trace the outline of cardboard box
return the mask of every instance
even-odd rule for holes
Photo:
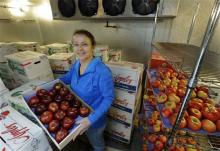
[[[13,42],[13,44],[15,44],[17,48],[18,51],[37,51],[37,50],[39,46],[40,45],[36,42],[28,42],[23,41],[19,42]]]
[[[0,65],[0,76],[2,79],[2,80],[7,88],[10,89],[10,90],[15,88],[19,86],[20,85],[19,81],[16,80],[15,76],[12,71],[9,67],[7,62],[1,62]]]
[[[41,54],[36,52],[28,51],[22,51],[24,52],[20,52],[5,56],[7,58],[8,64],[13,73],[14,74],[17,81],[22,84],[32,80],[35,79],[37,79],[47,81],[53,80],[53,76],[47,56],[45,54]]]
[[[67,41],[68,49],[68,53],[74,53],[74,49],[71,41]]]
[[[30,112],[28,107],[27,107],[26,103],[23,98],[22,94],[25,90],[26,91],[30,89],[34,89],[33,90],[37,88],[37,86],[41,85],[46,82],[38,80],[34,80],[29,82],[28,82],[19,87],[8,92],[3,95],[2,94],[2,99],[6,102],[8,102],[10,106],[11,106],[26,117],[32,121],[35,121],[33,122],[37,123],[34,117],[32,115],[31,117],[31,112]]]
[[[1,43],[0,41],[0,62],[6,62],[7,60],[3,57],[6,55],[11,54],[17,52],[17,49],[15,44],[9,43]]]
[[[33,150],[48,151],[52,151],[52,149],[49,144],[45,134],[44,134],[43,130],[33,123],[11,107],[9,106],[3,107],[5,108],[0,109],[0,125],[1,129],[0,130],[1,134],[1,138],[3,139],[5,143],[8,147],[9,148],[14,151],[24,151]]]
[[[68,131],[69,133],[67,137],[63,139],[60,143],[57,143],[57,142],[54,137],[55,137],[55,135],[54,133],[50,133],[47,129],[47,125],[42,124],[38,117],[31,108],[30,109],[28,105],[28,101],[31,97],[36,95],[36,91],[39,89],[44,89],[48,90],[48,91],[52,89],[55,83],[60,82],[62,82],[58,79],[53,81],[52,81],[41,85],[36,88],[35,90],[31,89],[28,90],[23,92],[22,94],[23,96],[26,108],[28,109],[31,114],[31,117],[32,115],[41,127],[42,127],[49,137],[57,147],[58,148],[61,150],[64,147],[71,141],[72,141],[73,136],[74,136],[76,131],[79,127],[80,126],[75,124],[72,128],[71,127]],[[75,96],[76,98],[82,102],[82,104],[83,104],[89,108],[90,108],[91,113],[93,111],[84,101],[77,96],[74,92],[70,90]],[[79,116],[74,120],[77,121],[83,119],[81,118],[83,117]]]
[[[44,45],[47,49],[48,55],[51,55],[57,53],[67,53],[69,48],[68,44],[54,43],[53,44],[45,45]]]
[[[37,52],[48,55],[48,48],[45,46],[39,46],[37,50]]]
[[[113,107],[110,107],[108,114],[111,118],[125,125],[130,126],[132,125],[133,121],[133,113],[130,113],[125,111],[112,106]]]
[[[109,51],[108,56],[108,60],[112,62],[120,62],[121,60],[122,50],[118,49],[112,49],[110,50]]]
[[[5,98],[4,100],[4,95],[10,92],[8,91],[10,90],[6,89],[0,92],[0,108],[2,108],[10,104],[9,103]]]
[[[96,45],[95,49],[94,50],[94,56],[96,57],[100,57],[103,62],[105,62],[109,60],[108,58],[108,54],[109,46],[105,45]]]
[[[111,119],[109,119],[107,123],[106,131],[108,135],[112,138],[125,143],[129,144],[130,142],[131,135],[133,130],[133,126],[127,126],[116,121]]]
[[[141,74],[143,73],[143,69],[141,66],[137,65],[134,63],[125,62],[121,61],[123,62],[106,62],[106,64],[111,70],[113,75],[114,83],[115,87],[128,91],[133,92],[137,92],[138,86],[141,81]]]
[[[126,111],[130,113],[133,113],[134,108],[135,104],[136,94],[134,93],[130,93],[126,91],[115,88],[115,99],[112,106],[116,107],[122,110]]]
[[[3,139],[0,139],[0,151],[12,151],[7,145],[7,143],[6,145],[4,141],[1,140]]]
[[[75,61],[75,54],[73,53],[57,53],[55,54],[54,54],[50,56],[48,56],[49,61],[53,72],[56,73],[60,71],[69,71],[72,65]]]

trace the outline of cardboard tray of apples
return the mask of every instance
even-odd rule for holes
[[[182,120],[180,128],[182,128],[187,131],[194,131],[198,133],[211,135],[220,136],[220,108],[215,106],[214,100],[210,98],[208,91],[206,88],[198,86],[196,91],[193,92],[194,97],[189,101],[187,111],[184,116],[185,118]],[[148,73],[148,77],[151,85],[152,85],[154,95],[157,97],[158,102],[157,107],[161,114],[161,118],[165,127],[168,128],[172,128],[171,123],[174,124],[176,117],[181,105],[181,101],[184,99],[185,93],[184,88],[180,87],[180,82],[178,83],[176,92],[168,86],[165,86],[163,90],[162,83],[156,82],[154,81],[160,80],[166,83],[168,80],[164,81],[164,79],[159,79],[158,75],[157,70],[150,70]],[[182,78],[181,82],[181,86],[185,85],[186,87],[187,79]],[[165,76],[167,74],[165,73],[159,75]]]
[[[27,90],[22,93],[23,97],[26,102],[28,106],[30,111],[39,124],[45,131],[54,143],[60,150],[68,144],[72,139],[75,134],[75,132],[79,126],[75,122],[89,115],[93,110],[69,88],[61,81],[58,79],[38,86],[35,90],[31,89]]]

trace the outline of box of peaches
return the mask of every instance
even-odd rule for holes
[[[26,102],[28,106],[30,111],[39,124],[45,131],[57,147],[60,150],[68,144],[72,139],[79,125],[74,123],[79,120],[83,118],[88,116],[93,110],[81,99],[69,88],[61,81],[57,79],[57,80],[52,81],[39,86],[34,90],[31,89],[23,92],[23,97]]]

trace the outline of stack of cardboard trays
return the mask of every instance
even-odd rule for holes
[[[120,62],[121,60],[122,54],[122,50],[120,49],[110,49],[108,53],[108,61],[113,62]]]
[[[76,58],[74,53],[56,53],[50,56],[48,56],[51,67],[54,75],[55,79],[60,77],[67,73],[70,69],[73,63],[74,63]]]
[[[1,150],[14,151],[26,151],[31,150],[48,151],[52,151],[52,149],[47,139],[45,134],[42,129],[33,123],[21,114],[11,107],[7,106],[0,109],[0,128],[1,126],[0,132],[1,136],[0,143],[0,148]]]
[[[10,69],[15,77],[17,82],[21,85],[32,80],[37,79],[44,81],[50,81],[54,79],[53,76],[53,74],[50,66],[49,61],[46,55],[44,54],[39,53],[31,51],[21,51],[23,52],[13,53],[15,54],[6,55],[5,58],[6,58]]]
[[[0,45],[0,76],[2,80],[8,89],[12,89],[18,86],[19,85],[16,81],[14,76],[9,67],[7,63],[7,60],[3,57],[6,55],[13,54],[11,53],[16,53],[17,51],[16,45],[11,43],[5,43],[1,42]]]
[[[100,57],[103,62],[107,62],[109,58],[108,56],[109,46],[107,45],[103,45],[99,44],[98,46],[97,44],[94,50],[94,56],[96,57]]]
[[[52,44],[44,45],[44,48],[45,46],[47,50],[46,50],[48,55],[51,55],[57,53],[68,53],[69,49],[69,45],[67,44],[58,43],[54,43]]]
[[[107,65],[111,70],[113,75],[115,90],[115,99],[112,106],[109,111],[110,120],[108,121],[107,126],[106,132],[114,139],[115,139],[124,143],[130,143],[130,140],[133,128],[133,121],[135,110],[139,109],[137,106],[141,100],[141,95],[142,87],[141,85],[142,81],[142,77],[144,68],[143,64],[142,64],[123,61],[119,62],[110,62],[106,63]]]
[[[22,41],[18,42],[13,42],[13,44],[15,44],[17,48],[18,51],[37,51],[39,46],[38,42],[31,42]]]

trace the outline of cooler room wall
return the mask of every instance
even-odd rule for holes
[[[115,25],[119,28],[105,28],[106,22],[104,21],[91,20],[71,21],[61,21],[57,20],[49,21],[42,20],[40,19],[38,24],[38,21],[26,23],[22,22],[10,22],[0,21],[0,41],[37,41],[42,44],[45,44],[57,42],[61,42],[65,43],[70,40],[71,40],[71,36],[74,30],[82,28],[86,29],[90,31],[94,34],[96,38],[98,43],[106,44],[112,47],[121,48],[123,49],[123,59],[131,61],[146,63],[146,57],[149,56],[150,49],[150,45],[153,30],[154,20],[120,20],[110,21],[110,25]],[[158,21],[156,36],[156,41],[177,42],[186,43],[187,36],[192,17],[194,12],[197,1],[185,0],[181,0],[178,16],[173,19],[162,19]],[[191,44],[200,45],[203,37],[203,31],[205,31],[208,19],[209,13],[211,10],[214,0],[200,0],[201,2],[200,12],[202,12],[199,16],[196,23],[190,42]],[[213,49],[217,50],[220,46],[213,42]],[[205,11],[202,9],[206,8]]]

